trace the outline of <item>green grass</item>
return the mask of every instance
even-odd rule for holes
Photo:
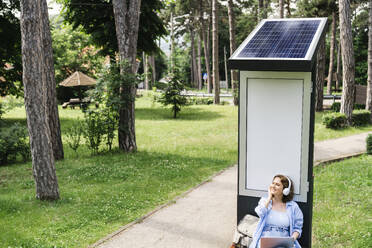
[[[314,197],[313,220],[313,247],[317,248],[340,247],[346,247],[350,248],[355,247],[371,247],[372,241],[371,233],[372,227],[372,202],[371,198],[372,192],[372,155],[358,157],[331,164],[316,167],[314,171]]]
[[[103,153],[92,157],[89,150],[84,146],[79,148],[77,155],[65,144],[65,160],[56,163],[57,173],[61,196],[61,200],[54,203],[37,201],[34,197],[35,192],[30,163],[21,163],[0,167],[0,247],[50,247],[54,244],[58,247],[85,247],[126,224],[142,216],[156,207],[171,200],[176,196],[203,181],[215,173],[235,163],[237,158],[237,106],[201,106],[189,107],[182,110],[180,119],[172,120],[170,111],[153,105],[151,101],[142,98],[137,102],[136,117],[136,129],[138,152],[133,154],[124,154],[117,151]],[[60,110],[62,132],[72,125],[77,125],[76,119],[83,116],[79,110]],[[10,123],[17,120],[25,123],[23,110],[18,109],[6,114],[6,121]]]
[[[54,202],[41,202],[35,199],[35,192],[32,174],[31,163],[19,163],[0,167],[0,247],[59,247],[85,247],[126,224],[142,216],[158,206],[171,200],[178,195],[201,182],[222,169],[237,162],[237,137],[238,127],[237,106],[190,106],[181,111],[179,119],[172,119],[170,110],[162,108],[145,97],[136,101],[136,132],[138,152],[133,154],[125,154],[118,151],[105,152],[93,157],[85,145],[81,146],[75,154],[66,143],[66,136],[62,137],[64,142],[65,160],[56,163],[57,173],[61,196],[61,200]],[[62,133],[68,128],[78,124],[77,118],[84,118],[80,110],[60,109],[60,114]],[[15,121],[20,121],[26,125],[24,108],[17,108],[7,113],[4,117],[9,125]],[[328,138],[326,130],[320,135],[321,125],[317,113],[315,140],[322,140]],[[334,132],[331,137],[350,135],[349,129]],[[371,130],[372,126],[365,128],[352,130],[351,134]]]

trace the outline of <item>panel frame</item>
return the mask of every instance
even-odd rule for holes
[[[233,54],[229,60],[243,61],[246,60],[261,60],[265,61],[266,60],[270,61],[272,60],[276,61],[279,60],[300,61],[304,60],[311,61],[315,51],[318,43],[322,35],[324,29],[327,22],[327,18],[289,18],[287,19],[265,19],[261,21],[258,25],[248,36]],[[320,20],[319,25],[310,45],[304,58],[298,58],[276,57],[239,57],[239,55],[249,42],[256,34],[262,27],[266,22],[275,21],[289,22],[292,21],[312,21],[315,20]]]
[[[302,122],[301,153],[301,178],[300,193],[294,196],[294,200],[302,202],[307,202],[307,194],[309,190],[308,172],[309,164],[309,143],[310,121],[310,111],[312,87],[311,76],[311,72],[282,72],[264,71],[266,72],[258,71],[240,71],[240,99],[239,122],[239,158],[238,195],[256,197],[262,197],[267,195],[267,191],[265,192],[257,190],[246,189],[247,161],[247,146],[246,142],[247,138],[247,84],[249,78],[276,79],[303,80],[304,85],[303,91]]]

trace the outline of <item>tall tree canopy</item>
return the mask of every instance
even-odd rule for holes
[[[119,50],[116,37],[115,22],[112,4],[112,0],[58,0],[64,7],[65,20],[70,23],[76,28],[81,25],[86,33],[92,35],[92,39],[98,46],[102,46],[101,54],[112,55]],[[141,6],[141,11],[138,35],[138,54],[141,54],[143,51],[149,54],[155,52],[159,49],[156,42],[158,38],[167,34],[167,32],[161,19],[156,12],[163,8],[163,3],[159,0],[145,0]]]
[[[20,24],[19,19],[15,16],[14,11],[15,9],[20,10],[19,0],[9,0],[7,1],[0,1],[0,71],[0,95],[4,96],[9,94],[16,95],[21,95],[22,84],[20,83],[22,78],[22,74],[21,73],[22,69],[21,48],[21,39]]]

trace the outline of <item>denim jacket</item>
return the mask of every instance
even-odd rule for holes
[[[295,231],[300,234],[299,237],[301,236],[303,223],[303,214],[297,203],[293,201],[286,202],[286,212],[289,218],[290,222],[290,237]],[[267,202],[267,198],[262,197],[260,200],[257,207],[256,206],[255,211],[260,218],[260,219],[253,237],[253,240],[249,247],[250,248],[256,248],[258,242],[261,236],[266,222],[266,218],[269,212],[272,208],[272,204],[270,201],[268,208],[265,207],[265,203]],[[302,248],[296,239],[294,248]]]

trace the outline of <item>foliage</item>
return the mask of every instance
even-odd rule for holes
[[[83,125],[79,119],[77,121],[77,125],[73,125],[72,127],[68,128],[66,132],[65,133],[67,138],[67,142],[70,148],[75,152],[76,152],[80,145],[81,136],[83,135]]]
[[[366,85],[367,83],[367,75],[368,75],[367,71],[368,67],[367,63],[368,53],[368,8],[364,8],[357,12],[358,13],[352,23],[353,43],[354,47],[355,67],[355,84]]]
[[[53,24],[52,36],[53,42],[53,47],[55,62],[54,64],[55,68],[55,73],[57,85],[77,70],[91,77],[95,77],[97,73],[102,67],[105,58],[98,53],[99,49],[93,46],[93,42],[91,37],[83,32],[83,30],[80,26],[73,29],[72,25],[66,24],[58,25],[58,18]],[[71,98],[79,98],[82,88],[78,87],[65,87],[59,86],[57,89],[57,98],[63,102],[67,101]]]
[[[338,129],[346,127],[346,115],[342,113],[331,113],[324,115],[322,121],[324,125],[328,128],[334,129]]]
[[[331,106],[331,110],[334,112],[340,112],[341,107],[341,103],[339,102],[334,102]]]
[[[11,126],[6,128],[1,128],[0,133],[0,165],[5,164],[16,161],[18,154],[22,157],[24,161],[30,160],[30,149],[27,137],[27,129],[17,123],[16,123]]]
[[[21,46],[21,40],[20,23],[16,13],[20,9],[19,0],[10,0],[6,1],[0,1],[0,71],[0,96],[10,95],[21,95],[23,88],[21,81],[22,79],[22,69]]]
[[[184,88],[183,84],[182,84],[174,74],[170,74],[170,81],[162,96],[157,100],[165,106],[170,105],[172,106],[173,118],[177,118],[177,114],[181,111],[181,107],[185,105],[186,105],[187,101],[186,97],[182,95],[181,96],[181,92]]]
[[[64,7],[64,15],[66,22],[73,24],[73,27],[76,28],[81,25],[83,29],[86,33],[91,35],[94,42],[97,46],[102,47],[101,53],[104,55],[109,55],[114,57],[118,47],[117,42],[114,15],[112,5],[112,0],[96,0],[93,4],[91,0],[58,0]],[[167,34],[167,32],[162,21],[159,17],[157,12],[163,8],[163,3],[159,0],[147,0],[142,2],[138,37],[142,37],[138,39],[137,50],[139,55],[144,51],[148,53],[156,52],[158,50],[157,43],[158,38]]]
[[[369,134],[366,139],[366,148],[367,154],[368,154],[372,155],[372,134]]]
[[[352,125],[355,126],[362,126],[367,125],[371,123],[371,112],[367,110],[354,110],[352,114]]]

